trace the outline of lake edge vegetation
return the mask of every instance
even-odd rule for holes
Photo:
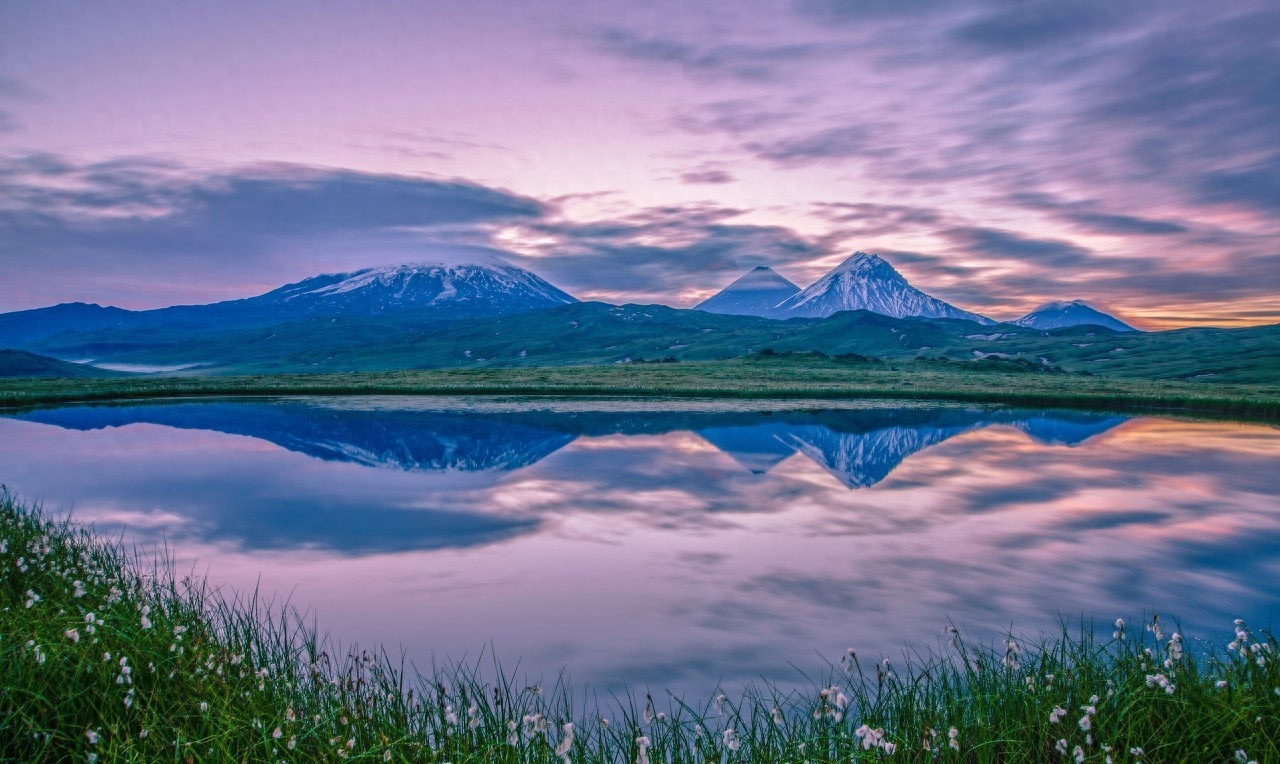
[[[1120,619],[1100,630],[1087,625],[1033,641],[1011,636],[994,646],[970,642],[953,626],[946,628],[935,650],[909,652],[899,661],[859,656],[852,647],[806,690],[785,692],[762,682],[733,699],[714,691],[707,699],[614,695],[602,703],[561,676],[548,683],[519,681],[495,661],[437,666],[423,677],[382,651],[335,649],[292,607],[210,588],[206,581],[177,577],[168,557],[132,552],[88,527],[51,517],[0,489],[0,738],[6,761],[321,761],[622,763],[907,761],[912,762],[1266,762],[1280,760],[1280,646],[1273,635],[1237,621],[1229,638],[1197,642],[1154,615],[1130,626]]]
[[[798,353],[754,356],[736,360],[675,363],[635,363],[619,365],[238,376],[153,376],[103,379],[31,378],[0,379],[0,408],[165,398],[234,397],[297,395],[437,395],[606,396],[653,398],[834,399],[891,399],[1103,410],[1121,412],[1175,412],[1280,423],[1280,386],[1121,378],[1039,369],[1025,363],[990,359],[976,363],[941,360],[887,361],[857,357]]]

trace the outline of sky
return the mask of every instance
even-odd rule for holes
[[[138,309],[250,296],[314,274],[421,260],[460,244],[489,246],[582,299],[692,306],[759,264],[805,287],[855,250],[879,253],[925,292],[994,318],[1010,320],[1049,300],[1082,298],[1142,328],[1280,323],[1280,7],[1270,0],[1125,2],[1110,0],[734,0],[730,2],[356,2],[50,2],[0,5],[0,312],[81,300]]]

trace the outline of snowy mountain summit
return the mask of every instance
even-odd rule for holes
[[[1097,310],[1079,299],[1068,302],[1059,301],[1047,303],[1011,323],[1027,328],[1046,330],[1085,325],[1095,325],[1121,332],[1138,331],[1112,316]]]
[[[327,312],[374,315],[412,308],[449,307],[459,314],[496,315],[538,310],[576,302],[574,298],[533,273],[494,258],[470,263],[418,263],[363,269],[349,273],[321,275],[279,288],[256,299],[302,308],[313,303]]]
[[[693,309],[711,313],[736,315],[771,316],[775,306],[800,291],[799,287],[767,267],[758,266],[710,298],[697,305]]]
[[[781,317],[826,317],[840,311],[865,310],[897,318],[912,317],[962,319],[988,324],[995,322],[977,314],[962,310],[916,289],[891,265],[881,257],[863,252],[857,252],[809,287],[776,306],[776,314]]]

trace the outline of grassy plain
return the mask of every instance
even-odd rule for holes
[[[938,360],[879,361],[789,353],[730,360],[678,363],[636,363],[601,366],[460,369],[332,374],[294,374],[235,376],[139,377],[106,379],[0,379],[0,408],[80,402],[177,397],[223,397],[304,394],[505,395],[769,398],[888,398],[1128,411],[1172,411],[1280,422],[1280,384],[1213,384],[1175,380],[1148,380],[1047,371],[1023,362],[990,359],[979,362]]]

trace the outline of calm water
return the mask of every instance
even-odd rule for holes
[[[492,642],[499,656],[533,678],[567,667],[575,685],[669,688],[697,696],[760,677],[787,684],[853,645],[864,656],[900,656],[904,647],[936,643],[948,617],[982,638],[1008,628],[1034,636],[1064,616],[1137,619],[1154,608],[1194,633],[1224,635],[1235,616],[1268,627],[1280,613],[1280,431],[1268,427],[1043,411],[786,403],[769,415],[722,403],[677,402],[655,411],[630,403],[341,398],[61,408],[0,417],[0,480],[24,497],[144,543],[167,541],[182,567],[206,572],[214,583],[279,593],[311,612],[336,639],[402,647],[422,667],[435,658],[472,656]]]

